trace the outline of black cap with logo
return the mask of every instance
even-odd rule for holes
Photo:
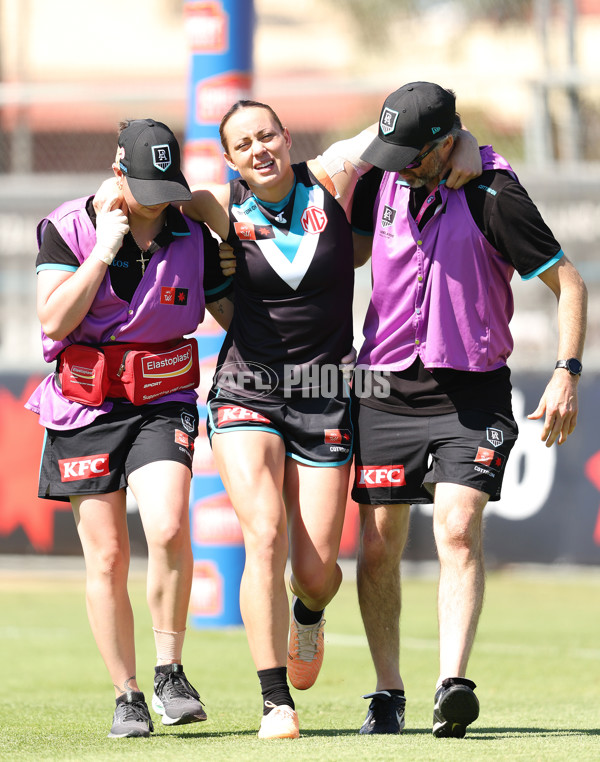
[[[437,84],[425,82],[413,82],[405,85],[388,96],[385,101],[380,116],[378,136],[363,153],[361,158],[378,167],[388,171],[399,171],[405,168],[421,151],[431,141],[444,136],[451,130],[455,122],[455,98],[453,94]]]
[[[131,192],[138,203],[148,206],[176,201],[191,200],[191,192],[188,184],[180,169],[180,148],[174,134],[164,123],[149,119],[131,120],[119,135],[117,159],[120,167],[126,178]]]

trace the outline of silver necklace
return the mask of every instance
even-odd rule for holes
[[[131,236],[137,247],[140,253],[140,258],[135,260],[135,261],[140,263],[142,276],[143,276],[145,272],[146,266],[150,260],[151,255],[160,248],[154,239],[146,249],[142,248],[135,237],[132,231],[130,229]],[[144,256],[144,254],[149,254],[147,260]]]

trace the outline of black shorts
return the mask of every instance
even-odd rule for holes
[[[194,442],[198,432],[198,412],[196,406],[188,403],[175,402],[140,406],[116,402],[112,411],[99,417],[92,423],[81,428],[62,431],[47,428],[41,462],[38,497],[68,502],[70,495],[104,494],[117,491],[126,487],[129,474],[141,466],[161,460],[180,462],[192,469]]]
[[[395,415],[362,405],[357,405],[357,433],[355,461],[355,475],[352,492],[352,499],[361,504],[386,505],[402,503],[431,503],[435,483],[446,482],[468,486],[489,494],[491,501],[499,500],[504,472],[509,454],[518,436],[518,428],[514,419],[500,414],[471,410],[430,417]]]
[[[209,438],[233,430],[238,431],[259,430],[271,432],[281,437],[285,443],[286,455],[302,463],[315,466],[338,466],[347,463],[352,458],[353,442],[353,428],[350,410],[350,397],[342,395],[331,398],[304,398],[277,400],[261,398],[249,399],[227,395],[213,388],[207,398],[207,429]]]

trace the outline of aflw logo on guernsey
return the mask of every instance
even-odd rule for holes
[[[275,233],[271,225],[266,225],[256,226],[253,224],[246,222],[234,222],[234,228],[236,233],[241,240],[263,240],[275,238]]]
[[[327,216],[323,209],[315,206],[310,206],[306,208],[301,217],[301,223],[305,232],[315,234],[321,233],[326,227],[328,220]]]
[[[356,477],[356,486],[364,488],[389,487],[396,486],[405,486],[405,474],[403,465],[390,465],[378,467],[363,466],[358,469]]]
[[[188,296],[188,288],[162,287],[161,290],[160,303],[168,305],[178,305],[187,306]]]

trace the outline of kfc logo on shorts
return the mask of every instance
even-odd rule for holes
[[[109,475],[109,453],[101,454],[72,459],[59,459],[58,462],[61,478],[61,482],[67,482],[104,476]]]
[[[387,466],[364,466],[358,468],[356,476],[356,487],[360,488],[395,487],[406,486],[404,467],[403,465],[391,465]]]
[[[345,443],[347,444],[351,442],[351,435],[350,431],[346,430],[334,429],[324,429],[324,440],[325,444],[341,444]]]
[[[255,411],[250,410],[240,406],[225,406],[218,409],[218,427],[230,423],[244,422],[271,423],[269,419]]]
[[[474,462],[479,463],[489,467],[493,470],[498,471],[501,469],[504,463],[504,456],[492,449],[481,447],[479,447]]]

